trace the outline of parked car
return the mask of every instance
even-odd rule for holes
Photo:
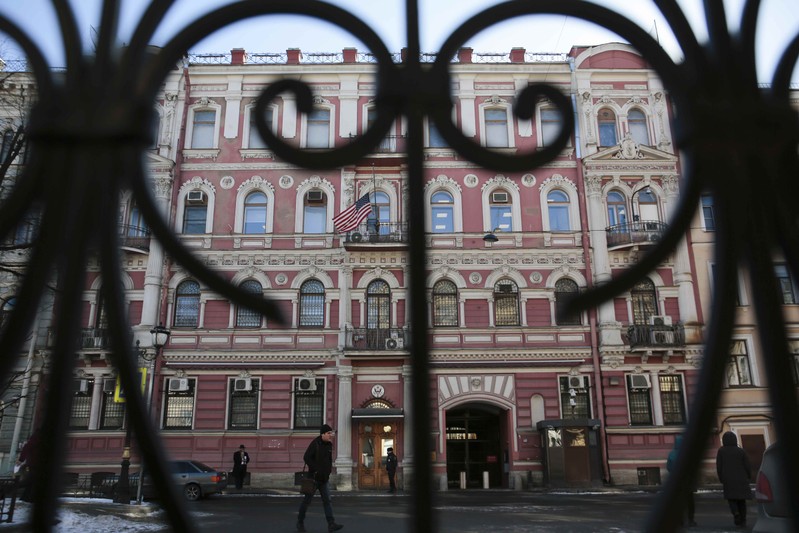
[[[172,478],[186,499],[190,501],[195,501],[212,494],[221,492],[227,486],[227,474],[221,471],[194,460],[174,460],[167,463],[171,471]],[[157,498],[159,494],[150,477],[145,473],[141,496],[146,499]],[[131,493],[135,496],[138,485],[139,474],[135,473],[130,475]]]
[[[778,454],[778,445],[774,443],[765,450],[760,469],[757,476],[755,487],[755,497],[758,509],[758,516],[752,532],[769,533],[787,533],[791,531],[790,524],[788,501]]]

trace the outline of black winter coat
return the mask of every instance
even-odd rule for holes
[[[308,466],[309,472],[313,474],[316,481],[320,483],[327,482],[332,471],[332,462],[333,464],[332,453],[333,447],[331,442],[325,442],[320,435],[310,443],[304,455],[304,461]]]
[[[751,498],[750,481],[752,477],[750,463],[744,450],[738,447],[736,434],[727,431],[722,438],[723,446],[718,449],[716,461],[717,473],[723,487],[723,494],[725,499],[732,500],[742,500]]]

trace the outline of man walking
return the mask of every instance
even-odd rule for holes
[[[396,456],[392,447],[387,448],[386,467],[386,471],[388,475],[390,486],[389,493],[396,493],[395,476],[397,465],[398,460]]]
[[[233,458],[233,474],[236,489],[242,489],[247,469],[247,465],[249,462],[249,454],[245,451],[245,447],[243,444],[239,446],[239,450],[234,453]]]
[[[752,476],[750,463],[744,450],[738,447],[736,434],[728,430],[722,437],[722,444],[717,453],[716,463],[718,477],[723,486],[723,494],[729,505],[736,526],[745,526],[747,510],[746,502],[751,496],[750,481]]]
[[[329,477],[332,471],[332,456],[334,432],[333,428],[327,424],[323,424],[320,429],[320,436],[311,441],[304,455],[304,461],[308,468],[309,474],[313,476],[319,491],[328,525],[328,532],[338,531],[344,527],[339,524],[335,523],[330,496]],[[304,521],[306,513],[315,492],[304,496],[299,508],[297,527],[297,532],[305,532]]]

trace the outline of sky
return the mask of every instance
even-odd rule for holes
[[[190,48],[191,53],[227,53],[233,48],[243,48],[249,52],[283,52],[288,48],[298,48],[307,52],[338,52],[347,47],[368,51],[354,36],[318,19],[272,15],[250,19],[227,27],[210,35]],[[531,16],[500,24],[481,33],[465,44],[478,52],[507,52],[514,47],[524,47],[530,52],[566,52],[574,45],[590,45],[622,40],[609,31],[578,19],[561,16]],[[759,75],[762,82],[767,82],[781,52],[789,40],[799,32],[799,2],[795,0],[762,0],[757,42]],[[421,51],[434,53],[457,26],[469,17],[488,7],[497,4],[500,0],[418,0],[421,20]],[[53,66],[63,66],[56,20],[51,0],[0,0],[0,13],[14,21],[36,40]],[[405,45],[404,0],[329,0],[333,4],[343,8],[362,19],[379,34],[390,52],[399,52]],[[632,20],[658,40],[674,59],[680,60],[681,54],[666,23],[651,0],[594,0],[599,4],[617,11]],[[230,4],[233,0],[176,0],[155,35],[153,44],[163,45],[178,31],[200,16],[216,8]],[[76,10],[86,50],[91,50],[93,28],[97,27],[102,0],[68,0]],[[121,0],[122,11],[119,42],[126,43],[147,4],[148,0]],[[678,0],[702,43],[706,39],[702,0]],[[725,0],[729,26],[736,29],[744,0]],[[0,53],[7,58],[20,58],[20,53],[14,44],[0,35]],[[799,74],[794,74],[794,81],[799,82]]]

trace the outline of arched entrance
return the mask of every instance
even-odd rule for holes
[[[449,488],[460,488],[461,472],[465,473],[466,488],[483,488],[484,472],[488,473],[489,487],[501,487],[504,483],[503,468],[507,461],[507,451],[503,451],[503,436],[507,431],[505,420],[506,411],[498,407],[482,403],[468,403],[449,410],[446,414],[446,440],[447,480]]]

